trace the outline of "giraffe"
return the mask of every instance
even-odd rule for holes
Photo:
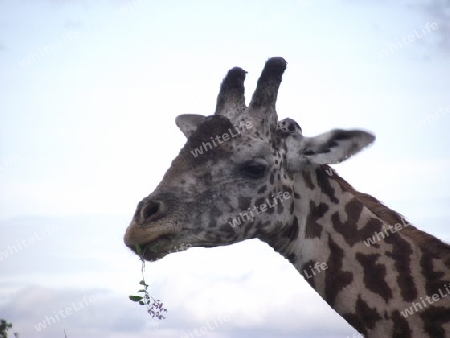
[[[245,105],[244,90],[245,71],[238,67],[230,69],[221,84],[214,116],[181,115],[176,118],[176,124],[188,139],[154,191],[139,203],[124,236],[124,243],[137,254],[136,243],[144,249],[143,257],[149,261],[158,260],[180,247],[216,247],[256,238],[266,243],[290,262],[325,301],[364,337],[450,337],[450,277],[450,246],[411,225],[403,216],[387,207],[371,195],[357,191],[330,167],[347,159],[372,144],[376,137],[367,131],[334,129],[314,137],[303,136],[301,127],[291,118],[278,121],[275,105],[286,62],[282,57],[273,57],[266,62],[248,107]]]

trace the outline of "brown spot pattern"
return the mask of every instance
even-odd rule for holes
[[[315,185],[313,184],[310,172],[306,171],[302,171],[302,176],[304,181],[306,185],[310,190],[314,190],[315,189]]]
[[[257,191],[258,194],[266,193],[265,192],[267,188],[267,185],[264,184],[264,185],[260,187]]]
[[[433,259],[437,259],[439,258],[430,253],[427,248],[422,248],[422,256],[420,261],[422,272],[424,276],[426,281],[425,286],[426,292],[428,295],[432,295],[438,293],[445,285],[449,285],[450,281],[448,280],[443,280],[442,278],[445,274],[439,271],[438,272],[434,271],[433,264]]]
[[[356,260],[361,264],[364,270],[364,275],[363,280],[366,287],[373,292],[381,296],[385,300],[386,304],[391,297],[392,299],[392,291],[391,289],[385,280],[386,274],[386,268],[384,265],[376,263],[377,259],[381,256],[379,254],[375,254],[365,255],[358,252],[355,256]]]
[[[384,239],[386,243],[392,244],[392,253],[387,253],[385,254],[395,261],[394,265],[397,271],[399,271],[397,278],[397,282],[400,289],[400,293],[403,299],[408,302],[412,301],[417,298],[418,293],[412,276],[412,272],[410,266],[411,257],[413,253],[412,249],[410,244],[397,233],[391,233]]]
[[[345,223],[340,220],[338,211],[331,216],[331,219],[334,229],[343,236],[347,243],[351,246],[364,241],[372,237],[375,232],[381,231],[382,227],[382,222],[376,218],[369,219],[364,227],[360,230],[356,229],[364,206],[358,199],[354,198],[347,203],[345,210],[347,215],[347,219]]]
[[[289,239],[291,242],[297,240],[299,231],[298,218],[296,217],[294,217],[293,223],[289,226],[283,231],[283,236]]]
[[[327,205],[321,202],[317,207],[315,202],[311,200],[310,203],[310,209],[309,213],[307,217],[305,231],[305,238],[307,239],[320,238],[322,233],[323,227],[317,221],[323,217],[329,209]]]
[[[411,338],[412,334],[412,332],[410,328],[407,320],[402,316],[398,310],[397,310],[392,313],[393,330],[393,334],[392,337],[395,338]]]
[[[367,335],[369,329],[375,328],[377,321],[381,320],[382,318],[378,313],[375,308],[370,308],[366,302],[359,296],[356,302],[355,307],[355,313],[344,313],[343,316],[349,324],[353,326],[356,330],[364,335]]]
[[[330,251],[330,255],[327,261],[328,268],[325,272],[325,299],[330,306],[334,307],[336,297],[340,291],[353,281],[353,274],[349,272],[342,271],[344,252],[342,248],[340,248],[329,236],[328,244]]]
[[[269,181],[272,186],[274,183],[274,172],[271,172],[270,174]]]
[[[283,200],[277,199],[277,204],[278,202],[277,209],[278,214],[279,214],[283,213],[284,209]]]
[[[290,215],[293,215],[294,213],[295,206],[293,201],[292,203],[291,201],[290,210],[289,208]]]
[[[450,309],[441,307],[431,306],[424,311],[419,314],[424,323],[424,328],[426,332],[431,336],[429,337],[438,338],[446,338],[445,331],[443,327],[444,324],[450,321]]]
[[[248,197],[238,197],[238,201],[239,207],[240,209],[245,211],[248,210],[251,204],[252,199]]]
[[[320,167],[315,170],[317,179],[317,182],[322,192],[329,197],[332,202],[337,204],[339,201],[336,197],[335,193],[335,189],[331,186],[330,182],[330,178],[323,168]]]
[[[258,198],[255,202],[255,206],[259,209],[257,210],[260,210],[262,204],[267,204],[266,199],[263,197]]]

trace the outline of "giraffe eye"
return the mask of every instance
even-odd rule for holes
[[[242,173],[246,176],[250,178],[254,178],[254,179],[263,177],[266,173],[267,166],[265,164],[257,162],[251,161],[247,161],[249,162],[244,163],[241,169]]]

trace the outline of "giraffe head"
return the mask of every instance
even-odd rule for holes
[[[175,122],[187,138],[187,142],[173,162],[154,192],[140,201],[124,238],[125,244],[134,251],[136,243],[144,248],[144,258],[151,261],[159,259],[172,252],[189,247],[212,247],[231,244],[252,238],[258,238],[280,248],[286,244],[279,235],[285,233],[285,238],[293,240],[292,225],[296,226],[296,233],[303,230],[298,228],[299,221],[293,214],[302,216],[302,184],[297,184],[307,179],[302,173],[312,167],[341,162],[373,142],[375,136],[364,131],[335,129],[315,137],[304,137],[299,125],[292,119],[278,120],[275,106],[278,90],[287,63],[280,56],[267,60],[248,108],[245,104],[244,91],[245,70],[235,67],[228,72],[221,85],[214,115],[206,117],[198,115],[180,115]]]

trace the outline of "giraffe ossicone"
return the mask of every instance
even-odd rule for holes
[[[245,71],[238,67],[231,69],[221,84],[214,115],[206,117],[198,115],[180,115],[175,121],[188,140],[154,191],[139,203],[124,238],[125,244],[136,253],[136,243],[144,248],[144,258],[150,261],[159,260],[179,247],[211,247],[227,245],[254,238],[262,240],[291,262],[323,299],[360,333],[367,337],[450,337],[450,289],[450,246],[411,225],[403,226],[405,219],[370,195],[357,191],[328,165],[342,162],[371,144],[376,138],[368,131],[335,129],[314,137],[306,137],[297,123],[291,119],[278,120],[275,107],[278,90],[287,63],[282,57],[269,58],[266,63],[248,107],[245,104],[244,89]],[[291,196],[269,207],[263,205],[281,194]],[[231,137],[230,130],[246,123],[252,125]],[[145,250],[158,243],[158,251]]]

